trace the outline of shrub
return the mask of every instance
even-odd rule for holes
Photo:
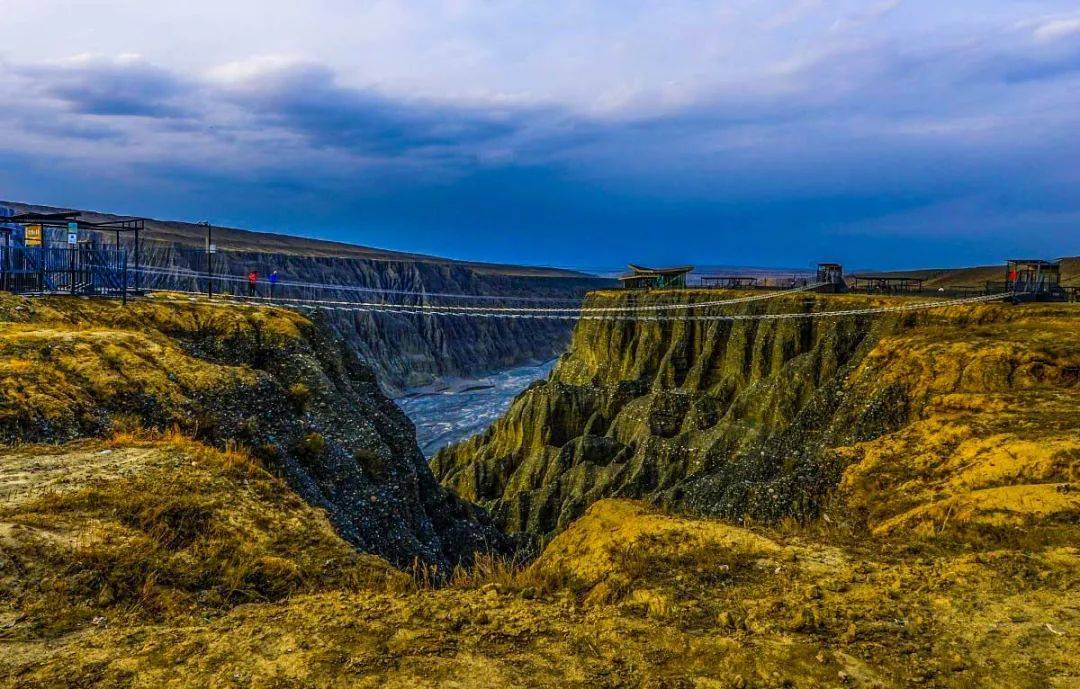
[[[296,382],[288,388],[288,397],[298,412],[302,412],[306,409],[312,395],[312,391],[309,386],[302,382]]]
[[[381,458],[377,452],[368,448],[359,448],[353,453],[353,458],[365,473],[374,480],[381,481],[386,479],[388,474],[388,468],[385,461]]]
[[[294,448],[294,452],[301,461],[311,465],[323,457],[324,457],[327,451],[327,443],[324,437],[320,434],[316,432],[306,434],[303,439],[298,442]]]

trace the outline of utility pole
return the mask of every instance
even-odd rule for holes
[[[206,246],[205,251],[206,255],[207,289],[207,294],[208,298],[212,298],[213,294],[213,287],[212,258],[215,248],[212,242],[212,227],[209,221],[202,222],[206,229]]]

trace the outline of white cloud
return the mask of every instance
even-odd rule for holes
[[[1080,16],[1051,19],[1040,24],[1034,29],[1033,34],[1036,39],[1043,42],[1048,42],[1057,41],[1068,37],[1080,35]]]

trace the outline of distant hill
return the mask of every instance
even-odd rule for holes
[[[858,273],[872,273],[876,275],[885,275],[925,279],[925,287],[955,287],[968,286],[983,287],[987,281],[1001,281],[1005,279],[1005,268],[1003,263],[998,265],[960,268],[946,268],[903,271],[854,271]],[[1080,286],[1080,256],[1062,258],[1062,284],[1068,286]]]
[[[467,261],[368,247],[349,243],[244,229],[215,226],[213,230],[214,243],[222,250],[245,251],[314,257],[357,258],[372,260],[411,261],[466,267],[480,274],[514,276],[569,277],[592,277],[579,271],[537,266],[525,266]],[[197,223],[167,220],[147,219],[144,237],[151,240],[201,248],[204,244],[205,228]],[[37,212],[41,213],[79,211],[91,222],[116,219],[127,216],[68,208],[28,204],[1,200],[0,205],[8,206],[19,212]]]

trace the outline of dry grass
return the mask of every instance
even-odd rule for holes
[[[26,645],[19,660],[0,654],[0,677],[19,668],[20,682],[50,684],[74,677],[91,684],[151,686],[452,686],[899,687],[1066,687],[1080,675],[1075,633],[1080,607],[1076,581],[1080,557],[1075,548],[1054,548],[1032,552],[904,554],[887,542],[834,546],[816,542],[810,532],[788,529],[785,543],[718,522],[676,518],[625,501],[603,501],[569,529],[533,565],[481,559],[474,570],[456,572],[449,587],[422,580],[395,593],[376,588],[322,591],[239,607],[182,624],[106,623],[51,647]]]
[[[255,386],[259,376],[248,367],[229,364],[239,347],[288,348],[310,324],[300,316],[283,310],[188,304],[167,301],[139,300],[125,308],[114,302],[60,298],[32,302],[0,294],[0,343],[0,440],[66,438],[107,433],[118,416],[135,413],[163,429],[176,424],[191,427],[204,400]]]
[[[89,481],[60,483],[45,493],[10,496],[0,509],[0,521],[16,529],[4,552],[20,575],[4,582],[5,594],[18,601],[26,622],[15,627],[18,637],[50,636],[75,628],[101,616],[126,620],[177,620],[192,615],[216,614],[240,603],[281,600],[298,593],[330,589],[404,588],[405,578],[379,559],[356,553],[335,534],[323,514],[306,505],[284,484],[267,473],[245,452],[236,448],[220,452],[174,433],[160,435],[127,433],[98,444],[52,449],[55,472],[64,472],[64,465],[97,463]],[[9,467],[30,462],[18,453],[9,453],[2,461]],[[41,454],[33,467],[41,474]]]

